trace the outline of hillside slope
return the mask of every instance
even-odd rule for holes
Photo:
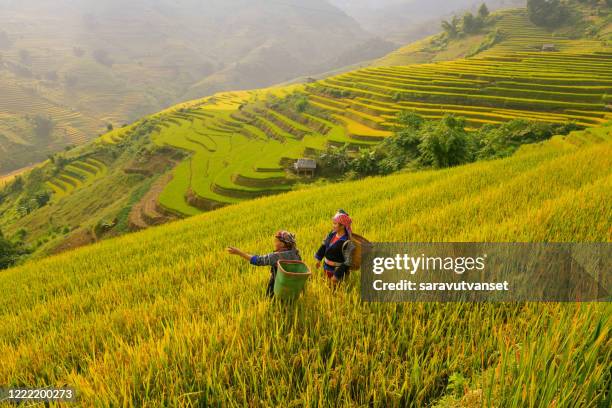
[[[195,152],[190,170],[184,165],[175,171],[175,177],[167,191],[185,191],[183,199],[175,194],[161,194],[160,203],[169,210],[189,214],[195,212],[190,207],[202,210],[290,188],[291,179],[279,184],[292,160],[323,150],[327,145],[349,143],[355,149],[376,143],[391,135],[397,123],[396,116],[401,110],[412,110],[429,119],[438,119],[448,112],[467,118],[468,127],[477,128],[485,124],[499,124],[514,118],[523,118],[553,123],[573,121],[582,126],[603,124],[612,117],[609,110],[612,87],[612,48],[598,40],[573,40],[559,35],[555,37],[557,52],[547,53],[533,50],[552,40],[552,34],[534,30],[523,9],[501,12],[497,26],[509,33],[501,42],[472,58],[429,64],[368,68],[349,72],[312,83],[250,93],[220,95],[215,101],[208,101],[194,106],[194,113],[201,112],[199,117],[175,115],[167,133],[163,131],[152,138],[158,143],[184,148]],[[230,150],[242,145],[252,147],[259,143],[259,155],[244,154]],[[307,107],[302,110],[296,105],[296,99],[306,99]],[[251,139],[247,142],[236,142],[236,136]],[[229,137],[233,142],[223,149]]]
[[[573,20],[554,29],[538,26],[532,22],[526,8],[513,8],[500,10],[490,15],[489,22],[473,34],[460,33],[456,38],[450,38],[443,32],[406,45],[377,60],[372,62],[372,66],[405,65],[419,63],[445,61],[474,56],[493,48],[491,55],[511,53],[518,51],[541,51],[544,44],[554,44],[557,51],[578,52],[611,44],[611,15],[608,6],[595,7],[571,0],[570,5]],[[462,28],[460,22],[457,30]]]
[[[108,0],[103,3],[91,0],[24,1],[0,1],[0,174],[45,158],[48,152],[60,151],[66,145],[82,144],[104,132],[109,122],[116,127],[184,100],[206,96],[219,91],[266,86],[301,75],[332,69],[338,54],[352,50],[356,62],[362,58],[358,47],[373,38],[351,18],[324,0],[310,0],[306,9],[296,0],[282,2],[230,0],[190,0],[178,2],[163,0],[133,0],[128,2]],[[27,125],[16,127],[14,122],[23,120],[26,114],[50,116],[56,122],[56,130],[49,140],[18,139],[13,134],[30,135]]]
[[[19,200],[29,201],[33,197],[10,196],[0,203],[0,228],[10,236],[20,234],[42,254],[72,247],[122,233],[255,198],[289,191],[311,181],[292,172],[293,163],[300,157],[316,157],[330,146],[348,145],[352,151],[379,143],[395,132],[400,111],[415,111],[431,121],[450,113],[465,117],[470,131],[485,125],[498,125],[516,118],[559,124],[571,121],[582,127],[599,126],[611,119],[612,69],[612,49],[609,43],[599,38],[569,38],[566,34],[542,31],[529,22],[524,8],[492,14],[495,27],[506,33],[500,41],[472,57],[432,63],[365,68],[309,83],[249,91],[227,92],[180,104],[103,135],[91,144],[64,154],[66,166],[48,164],[42,170],[45,187],[54,193],[48,204],[33,211],[25,211]],[[553,41],[557,51],[541,52],[542,45]]]
[[[253,252],[269,251],[272,234],[282,227],[296,232],[303,257],[312,268],[312,254],[330,225],[329,217],[339,206],[352,213],[356,231],[375,241],[612,241],[612,126],[581,132],[523,148],[514,157],[444,170],[374,178],[254,200],[0,272],[0,383],[11,385],[70,385],[76,387],[87,405],[166,406],[180,402],[183,406],[221,405],[262,406],[321,405],[333,400],[341,405],[416,406],[448,402],[507,406],[604,406],[608,403],[611,304],[361,304],[358,273],[337,294],[331,294],[318,272],[300,302],[293,308],[266,301],[263,295],[268,269],[255,269],[224,253],[224,247],[235,245]],[[463,377],[469,393],[445,391],[451,377]]]

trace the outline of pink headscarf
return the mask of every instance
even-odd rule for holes
[[[339,224],[344,226],[344,227],[347,232],[349,239],[352,237],[352,230],[351,228],[352,220],[347,213],[342,210],[339,210],[334,216],[332,219],[335,222],[339,223]]]

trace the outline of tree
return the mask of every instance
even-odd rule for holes
[[[482,3],[478,11],[478,15],[483,21],[488,17],[490,13],[486,3]]]
[[[4,269],[8,268],[12,266],[18,261],[20,257],[28,252],[21,243],[14,243],[9,240],[5,238],[1,230],[0,231],[0,269]]]
[[[398,115],[398,122],[405,127],[411,130],[419,130],[425,122],[424,118],[413,111],[401,111]]]
[[[478,159],[502,158],[512,155],[521,145],[540,142],[548,139],[557,134],[567,134],[580,128],[574,123],[570,122],[562,125],[558,125],[541,122],[530,121],[523,119],[515,119],[498,126],[488,125],[482,127],[473,135],[476,140],[478,145],[476,154]]]
[[[112,123],[108,123],[107,125],[107,129],[109,132],[113,130],[113,126]]]
[[[445,116],[441,121],[434,123],[430,122],[421,130],[422,140],[418,147],[421,154],[421,162],[426,165],[431,165],[438,168],[448,167],[463,164],[472,160],[471,154],[472,150],[470,144],[468,135],[465,129],[465,120],[462,118],[456,118],[453,114]]]
[[[5,192],[8,194],[20,193],[23,190],[25,182],[22,176],[16,176],[13,180],[9,185],[5,187]]]
[[[379,174],[389,174],[401,170],[408,162],[417,158],[419,154],[418,147],[421,141],[418,130],[410,127],[404,127],[398,131],[391,137],[386,138],[377,148],[380,152],[381,159],[378,166]]]
[[[376,150],[366,149],[362,149],[357,157],[352,160],[351,165],[352,170],[359,174],[363,176],[368,175],[372,175],[377,174],[379,169],[378,164],[380,160],[377,154]]]
[[[463,32],[467,34],[471,34],[477,32],[480,28],[480,24],[478,20],[469,12],[466,12],[463,17],[462,24]]]
[[[348,154],[348,144],[345,144],[341,147],[329,146],[325,152],[319,156],[319,160],[322,167],[336,175],[340,175],[345,173],[350,168],[350,164],[351,160]]]
[[[445,31],[449,38],[456,38],[459,33],[459,19],[457,16],[453,16],[453,17],[450,22],[445,20],[442,21],[441,25],[443,30]]]
[[[566,22],[570,14],[568,8],[559,0],[527,0],[527,7],[530,19],[534,24],[542,26],[551,27],[559,26]]]
[[[295,107],[298,112],[302,113],[308,108],[309,104],[309,102],[306,96],[301,96],[303,97],[298,98],[295,103]]]

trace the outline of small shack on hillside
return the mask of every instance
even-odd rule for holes
[[[294,168],[298,176],[302,174],[307,175],[310,177],[314,177],[315,172],[317,167],[315,159],[303,158],[299,158],[294,164]]]
[[[557,51],[555,44],[544,44],[542,47],[542,51],[549,52]]]

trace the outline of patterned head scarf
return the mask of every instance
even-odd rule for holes
[[[281,230],[276,233],[275,236],[278,240],[285,244],[289,249],[293,249],[296,245],[296,241],[295,234],[292,233],[287,231]]]
[[[352,236],[352,230],[351,228],[352,220],[349,216],[344,210],[340,209],[334,216],[332,219],[333,221],[339,223],[337,224],[343,225],[350,239]]]

